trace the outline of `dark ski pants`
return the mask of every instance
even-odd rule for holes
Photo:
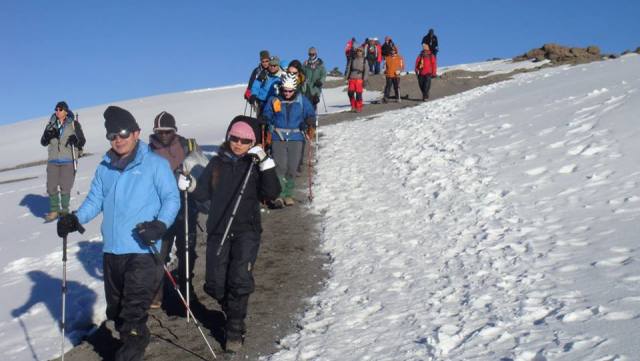
[[[259,234],[255,232],[244,232],[239,234],[229,233],[219,256],[216,254],[221,242],[222,234],[210,234],[207,241],[206,260],[206,270],[204,291],[220,303],[228,321],[233,320],[242,321],[246,318],[249,295],[255,291],[255,285],[252,271],[258,254],[260,241]]]
[[[397,77],[386,77],[386,82],[384,90],[384,99],[389,98],[389,94],[392,87],[393,87],[395,95],[394,98],[399,98],[399,87],[400,79]]]
[[[178,281],[183,292],[185,290],[186,274],[185,272],[186,264],[185,220],[184,215],[184,200],[182,206],[172,226],[167,231],[162,239],[162,247],[160,252],[165,264],[170,260],[170,254],[175,238],[176,250],[176,254],[178,261],[178,269],[177,267]],[[193,272],[196,256],[195,250],[196,244],[197,208],[195,202],[189,202],[188,228],[189,232],[188,238],[189,244],[189,280],[193,280]],[[163,289],[161,281],[159,288],[153,302],[162,302]]]
[[[431,84],[431,75],[418,75],[418,79],[419,87],[421,91],[423,98],[423,100],[428,98]]]
[[[146,325],[149,307],[163,275],[163,267],[152,254],[128,254],[118,255],[106,253],[103,256],[103,263],[105,294],[107,305],[106,313],[108,319],[115,321],[116,328],[119,332],[123,346],[116,352],[115,361],[127,361],[142,360],[150,338],[149,330]]]

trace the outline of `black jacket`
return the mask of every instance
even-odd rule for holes
[[[192,194],[197,201],[205,201],[210,200],[211,204],[207,224],[207,233],[212,234],[223,234],[231,215],[241,188],[249,167],[253,167],[252,171],[231,227],[230,231],[234,233],[251,232],[259,233],[262,231],[260,214],[260,201],[265,200],[274,200],[282,190],[274,168],[260,171],[258,165],[254,164],[251,157],[247,155],[238,159],[224,144],[218,154],[211,159],[197,182],[196,188]]]
[[[381,46],[382,56],[385,57],[391,55],[391,52],[394,45],[393,41],[389,41],[391,42],[386,42]]]
[[[430,34],[428,34],[423,37],[422,44],[427,44],[433,54],[433,55],[437,55],[438,51],[439,51],[438,46],[438,40],[436,35],[432,33],[431,37]]]

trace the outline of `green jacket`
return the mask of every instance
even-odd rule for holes
[[[322,87],[318,87],[315,83],[319,80],[320,82],[324,83],[326,78],[326,70],[322,60],[318,57],[317,60],[313,62],[306,60],[303,65],[303,70],[305,77],[305,81],[302,88],[302,93],[310,99],[314,96],[319,97],[322,91]]]

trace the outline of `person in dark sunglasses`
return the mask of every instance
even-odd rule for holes
[[[253,272],[260,244],[261,225],[260,202],[273,200],[281,193],[273,159],[269,158],[260,144],[256,145],[260,135],[257,119],[238,115],[230,124],[225,141],[216,155],[212,157],[199,179],[191,196],[200,201],[210,201],[211,206],[207,221],[207,234],[206,269],[204,291],[218,301],[225,315],[225,351],[236,352],[242,347],[246,330],[244,321],[247,315],[249,295],[255,291]]]
[[[61,101],[56,104],[55,109],[48,122],[41,138],[41,145],[47,147],[48,153],[48,158],[46,171],[47,175],[47,192],[49,196],[49,212],[45,217],[45,222],[52,222],[60,216],[69,212],[70,196],[75,178],[75,172],[74,163],[86,141],[82,128],[65,101]]]
[[[121,107],[109,106],[104,113],[106,132],[110,147],[97,168],[89,192],[77,212],[68,214],[60,218],[57,225],[58,235],[62,237],[81,229],[81,225],[89,222],[99,214],[103,214],[101,230],[103,242],[103,273],[107,319],[114,320],[122,345],[116,352],[114,360],[142,360],[150,338],[150,332],[146,325],[150,305],[163,277],[163,266],[155,257],[158,247],[162,246],[162,238],[168,227],[172,225],[180,207],[180,200],[175,178],[167,160],[151,152],[148,145],[139,139],[140,129],[133,115]]]

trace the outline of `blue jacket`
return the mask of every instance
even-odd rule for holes
[[[303,132],[308,128],[308,122],[314,125],[316,114],[310,101],[304,96],[298,93],[292,101],[285,101],[282,96],[275,96],[270,98],[265,105],[262,115],[266,120],[274,141],[304,141],[304,136]]]
[[[167,160],[151,152],[148,145],[142,141],[138,141],[135,158],[122,170],[112,167],[110,155],[105,155],[102,161],[97,167],[89,193],[76,214],[81,224],[87,223],[103,211],[103,219],[101,228],[104,244],[102,252],[116,254],[149,253],[150,249],[141,242],[134,230],[137,224],[146,221],[158,220],[163,222],[168,228],[172,225],[180,207],[180,198],[175,178]],[[160,249],[162,243],[158,242],[156,248]]]
[[[251,94],[256,96],[259,100],[263,102],[272,96],[277,94],[277,90],[281,82],[281,77],[280,79],[281,72],[274,74],[268,74],[264,81],[257,79],[253,82],[251,89]]]

